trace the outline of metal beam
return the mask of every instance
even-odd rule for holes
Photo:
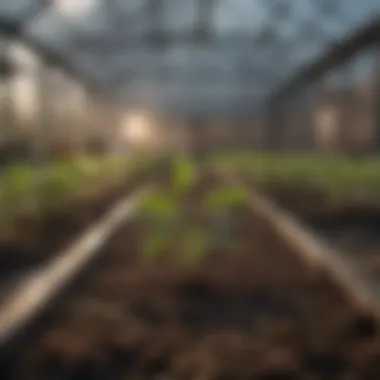
[[[81,35],[76,37],[72,42],[72,47],[86,52],[100,55],[119,54],[128,49],[138,48],[144,46],[155,48],[157,45],[155,39],[152,39],[152,33],[148,31],[139,37],[134,36],[130,37],[128,36],[118,37],[112,34],[108,35],[98,36]],[[243,43],[253,47],[255,46],[256,42],[261,42],[257,36],[253,34],[249,34],[245,32],[239,33],[231,33],[221,36],[213,33],[208,36],[207,41],[200,41],[197,35],[194,31],[173,34],[169,32],[160,32],[160,48],[170,47],[174,45],[187,45],[200,46],[206,43],[210,45],[221,46],[232,45],[237,44],[242,45]]]
[[[286,96],[304,86],[313,82],[324,74],[342,64],[360,51],[375,45],[380,42],[380,17],[377,18],[355,31],[339,42],[334,44],[321,56],[310,64],[303,67],[292,77],[275,90],[271,97],[271,101],[278,100]]]
[[[62,54],[58,52],[53,48],[47,46],[42,42],[32,37],[29,33],[25,32],[25,26],[45,10],[50,3],[50,0],[40,0],[37,5],[32,7],[27,11],[25,16],[18,20],[11,19],[0,15],[0,33],[11,40],[16,40],[20,41],[37,53],[47,64],[58,67],[77,80],[87,87],[91,91],[100,91],[100,86],[96,84],[94,79],[77,68],[72,59],[65,59]]]
[[[376,55],[375,74],[375,87],[374,114],[375,124],[374,128],[375,130],[374,143],[374,147],[376,151],[376,152],[380,152],[380,50],[379,48]]]
[[[17,38],[21,41],[27,46],[39,54],[45,62],[51,66],[59,68],[76,80],[80,82],[84,86],[91,92],[97,92],[102,90],[100,85],[96,83],[96,80],[91,76],[86,73],[82,70],[80,70],[70,57],[66,59],[63,56],[63,54],[55,50],[54,48],[47,46],[43,43],[25,33],[21,33]]]
[[[216,0],[198,0],[198,17],[196,23],[194,27],[194,40],[199,43],[207,43],[209,39],[213,34],[212,25],[212,18],[214,14],[215,7],[217,7]]]
[[[53,0],[39,0],[35,2],[26,9],[23,16],[19,18],[10,18],[6,16],[0,14],[0,34],[7,37],[18,36],[26,23],[30,22],[32,20],[36,17],[48,7],[52,4]]]

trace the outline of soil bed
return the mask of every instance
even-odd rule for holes
[[[324,240],[342,252],[362,274],[370,279],[379,290],[380,296],[380,209],[379,204],[369,197],[359,200],[338,198],[332,201],[328,190],[314,187],[295,184],[276,183],[266,187],[263,192],[267,196],[272,199],[278,204],[292,213],[301,221]]]
[[[380,337],[378,327],[368,310],[362,310],[351,303],[322,268],[306,267],[288,245],[278,237],[270,227],[245,207],[237,207],[234,211],[235,228],[239,235],[239,243],[225,251],[211,251],[194,267],[179,266],[167,255],[148,263],[142,263],[139,254],[146,227],[142,219],[137,219],[124,226],[111,240],[96,266],[45,320],[42,329],[8,361],[13,373],[3,374],[2,379],[124,379],[291,380],[343,379],[376,380],[380,379]],[[207,179],[191,196],[195,197],[212,185],[213,181]],[[177,255],[183,254],[179,248]]]
[[[15,232],[11,239],[0,239],[0,293],[10,284],[24,274],[36,268],[63,246],[72,238],[77,235],[98,218],[118,199],[129,192],[145,180],[137,175],[117,185],[113,185],[99,190],[94,189],[92,193],[81,197],[65,205],[58,206],[56,210],[40,215],[33,215],[29,217],[21,217],[15,221],[14,228]]]

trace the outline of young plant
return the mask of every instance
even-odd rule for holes
[[[140,210],[145,222],[147,236],[143,243],[142,250],[142,260],[151,260],[161,253],[166,252],[172,252],[178,249],[178,245],[189,247],[201,246],[197,245],[193,242],[201,240],[190,234],[183,220],[182,211],[182,206],[189,188],[193,185],[196,175],[196,169],[192,162],[184,155],[170,162],[170,179],[168,188],[154,191],[147,195],[140,205]],[[180,244],[176,243],[180,240]]]
[[[146,227],[146,239],[144,239],[142,249],[142,260],[148,260],[152,259],[157,255],[170,248],[172,235],[178,224],[179,216],[179,211],[178,198],[172,196],[170,192],[162,190],[158,190],[148,193],[140,203],[139,209]]]
[[[236,239],[234,215],[234,210],[240,206],[247,202],[248,196],[247,190],[243,187],[238,185],[228,185],[215,188],[208,193],[203,200],[203,210],[213,218],[213,240],[216,248],[221,249],[229,248],[234,244]]]
[[[248,196],[247,191],[244,187],[237,185],[228,185],[215,188],[206,194],[203,201],[203,206],[204,210],[211,213],[216,212],[227,210],[231,210],[237,206],[244,204],[247,200]]]
[[[180,194],[184,192],[194,183],[196,176],[196,168],[192,161],[187,156],[181,156],[176,159],[172,162],[171,183],[172,187],[175,192]]]

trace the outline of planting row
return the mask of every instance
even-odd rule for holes
[[[313,191],[322,189],[324,196],[330,197],[331,202],[364,202],[370,200],[379,204],[380,170],[380,161],[378,157],[371,157],[356,159],[351,157],[337,156],[328,156],[308,154],[270,153],[255,153],[251,152],[231,153],[212,154],[211,161],[242,176],[246,177],[256,189],[277,183],[294,185],[311,188]]]
[[[139,164],[136,158],[124,155],[115,156],[81,157],[51,162],[36,166],[21,164],[8,167],[1,177],[0,188],[1,225],[3,229],[8,226],[11,220],[21,215],[35,214],[61,207],[65,203],[75,198],[87,196],[97,191],[99,187],[105,187],[121,180]]]
[[[73,287],[11,357],[6,358],[2,375],[5,380],[24,378],[55,379],[221,379],[282,379],[347,379],[374,380],[380,377],[380,337],[377,324],[370,312],[354,304],[322,266],[308,266],[270,223],[249,207],[247,190],[237,185],[226,185],[213,173],[200,173],[187,160],[176,162],[170,175],[141,201],[138,216],[120,228],[102,251],[98,261]]]
[[[101,215],[116,200],[140,182],[144,182],[154,171],[154,159],[141,160],[134,157],[115,157],[81,158],[73,160],[51,163],[39,168],[24,166],[16,166],[8,169],[0,183],[0,283],[6,282],[21,270],[21,273],[46,259],[76,234],[80,232],[92,221]]]
[[[380,164],[378,157],[364,157],[355,159],[351,157],[284,154],[256,154],[252,153],[236,154],[221,153],[214,156],[214,161],[220,165],[231,169],[253,189],[260,192],[291,212],[320,237],[332,246],[338,249],[345,259],[360,271],[365,278],[372,282],[374,287],[380,288],[380,241],[377,228],[380,224],[380,198],[379,194]]]
[[[283,183],[278,182],[262,190],[266,195],[284,208],[288,210],[307,226],[310,230],[331,246],[336,248],[343,257],[366,279],[376,288],[380,291],[380,238],[378,233],[380,224],[380,207],[377,201],[370,198],[361,198],[352,196],[333,198],[328,188],[317,188],[310,185],[301,187],[299,184]]]

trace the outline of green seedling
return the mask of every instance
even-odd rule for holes
[[[203,201],[203,209],[208,212],[215,212],[224,210],[228,210],[245,203],[248,197],[247,191],[244,187],[236,185],[230,185],[232,186],[219,187],[213,190],[207,194]]]
[[[162,225],[157,225],[149,230],[147,237],[142,244],[142,253],[141,257],[144,262],[147,262],[153,260],[163,253],[168,253],[173,255],[173,259],[186,267],[196,265],[204,255],[209,245],[209,237],[207,233],[200,228],[196,228],[189,226],[182,226],[182,228],[175,228],[179,226],[173,225],[168,228],[168,225],[163,226]]]
[[[170,162],[170,189],[158,190],[148,193],[140,203],[139,210],[144,219],[147,226],[147,231],[146,238],[142,247],[142,254],[143,260],[148,260],[153,258],[162,251],[169,251],[173,249],[173,236],[179,236],[174,231],[177,229],[181,218],[180,213],[180,207],[184,194],[189,187],[193,184],[195,176],[195,168],[191,161],[187,157],[183,156]]]
[[[248,196],[247,190],[243,187],[238,185],[228,185],[230,186],[219,187],[214,189],[206,195],[203,201],[203,210],[209,214],[213,215],[213,230],[212,234],[215,248],[222,250],[234,244],[235,240],[235,229],[234,216],[233,212],[235,208],[242,205],[247,202]]]
[[[181,156],[173,161],[172,166],[172,176],[171,180],[174,192],[182,192],[187,190],[194,182],[196,174],[196,170],[194,165],[190,159],[184,156]]]
[[[156,220],[160,218],[165,219],[173,219],[177,217],[178,213],[178,206],[177,199],[168,192],[156,190],[148,193],[144,196],[140,203],[139,208],[141,214],[150,219]]]
[[[141,214],[144,219],[147,229],[146,236],[142,248],[142,257],[144,261],[152,259],[161,252],[170,248],[173,232],[177,225],[180,217],[177,197],[173,197],[169,191],[157,190],[144,195],[146,196],[141,200],[139,208]]]
[[[142,260],[147,261],[154,259],[161,253],[167,253],[175,255],[174,259],[186,266],[195,265],[204,256],[206,251],[212,247],[219,249],[229,246],[235,241],[234,224],[231,213],[235,208],[247,201],[247,192],[245,188],[237,185],[233,185],[216,188],[210,191],[196,207],[200,207],[200,212],[211,216],[212,228],[211,232],[207,227],[189,223],[182,211],[183,202],[189,189],[194,183],[196,175],[196,167],[187,157],[183,156],[170,162],[171,178],[169,189],[153,191],[147,194],[140,204],[140,213],[145,221],[146,233],[141,252]]]

